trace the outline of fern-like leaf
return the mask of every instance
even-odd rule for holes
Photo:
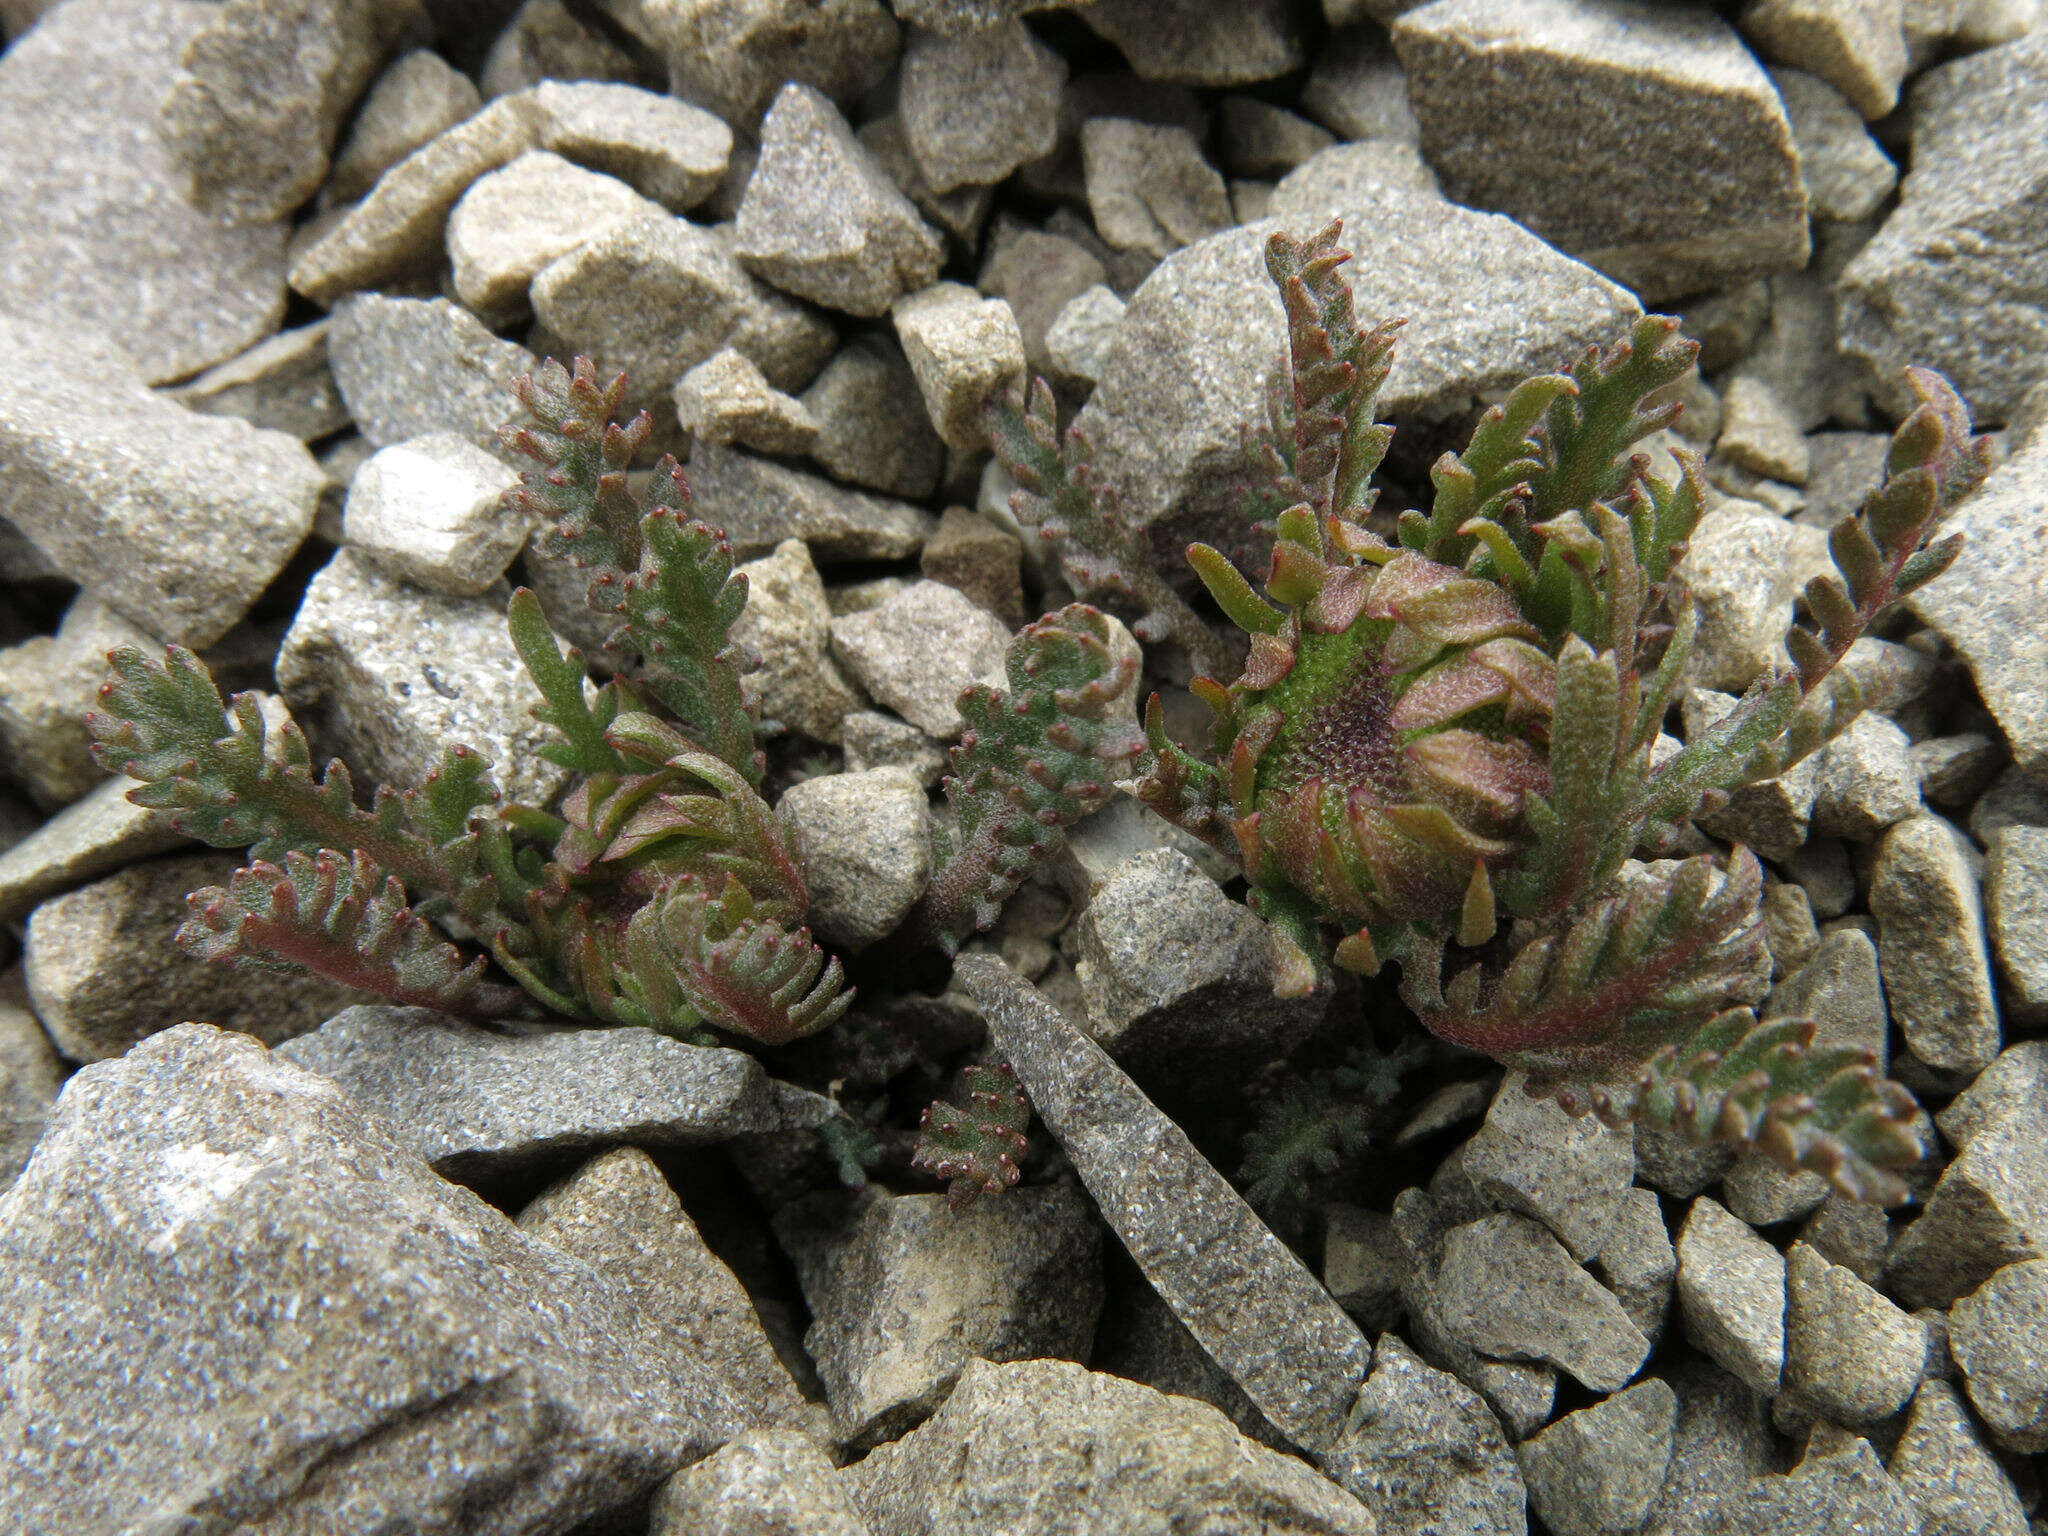
[[[1021,491],[1012,501],[1017,515],[1055,545],[1074,588],[1085,595],[1122,598],[1137,610],[1133,631],[1144,641],[1170,640],[1181,646],[1201,670],[1221,676],[1230,669],[1229,653],[1162,572],[1159,563],[1123,515],[1113,492],[1091,470],[1088,443],[1076,428],[1061,434],[1053,393],[1044,380],[1033,379],[1027,392],[1012,390],[991,400],[986,416],[992,449]]]
[[[969,1101],[965,1108],[937,1099],[925,1109],[911,1165],[948,1182],[948,1207],[959,1210],[984,1193],[996,1194],[1018,1183],[1032,1108],[1008,1063],[970,1065],[964,1073]]]
[[[1107,802],[1119,774],[1139,752],[1143,741],[1133,723],[1119,717],[1118,700],[1136,673],[1137,659],[1111,655],[1109,623],[1097,610],[1075,603],[1024,628],[1012,642],[1006,657],[1009,692],[977,684],[961,693],[959,705],[965,725],[945,787],[952,824],[935,828],[934,875],[903,927],[901,943],[913,947],[935,942],[951,952],[969,932],[988,927],[1033,866],[1052,852],[1066,828]]]
[[[185,951],[208,962],[235,961],[309,971],[339,983],[386,997],[396,1003],[459,1012],[505,1013],[516,1006],[517,994],[483,981],[484,959],[467,960],[406,903],[402,882],[380,871],[361,851],[350,856],[326,849],[317,854],[287,852],[282,866],[259,860],[235,873],[226,887],[203,887],[187,898],[190,915],[175,937]]]
[[[528,420],[503,432],[504,443],[533,464],[521,470],[522,488],[508,493],[508,505],[540,522],[544,552],[596,573],[596,581],[608,584],[640,564],[640,522],[645,509],[627,486],[628,468],[651,434],[652,424],[644,412],[622,428],[614,421],[625,391],[623,374],[601,384],[589,358],[577,357],[571,370],[548,358],[534,374],[520,378],[512,386]],[[590,606],[601,613],[616,610],[616,599],[593,589]],[[676,490],[673,476],[656,475],[654,485],[657,498]]]
[[[1680,1134],[1693,1141],[1763,1152],[1789,1171],[1815,1171],[1844,1197],[1895,1206],[1907,1199],[1910,1191],[1900,1175],[1926,1157],[1918,1107],[1907,1088],[1882,1076],[1870,1052],[1852,1047],[1814,1047],[1812,1020],[1788,1019],[1758,1023],[1750,1009],[1732,1009],[1707,1022],[1686,1041],[1662,1048],[1626,1087],[1560,1096],[1568,1109],[1590,1108],[1612,1125],[1634,1120]]]

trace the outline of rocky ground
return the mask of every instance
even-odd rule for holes
[[[1383,1533],[1383,1536],[2038,1536],[2048,1447],[2048,22],[2035,0],[0,0],[0,1529],[88,1532]],[[1899,409],[1898,368],[1943,370],[1996,433],[2003,462],[1956,520],[1970,541],[1948,575],[1849,658],[1874,706],[1851,733],[1705,825],[1765,856],[1774,979],[1767,1014],[1870,1048],[1933,1112],[1940,1150],[1908,1207],[1886,1214],[1755,1157],[1735,1160],[1567,1118],[1475,1059],[1408,1083],[1370,1151],[1262,1222],[1226,1183],[1265,1059],[1357,1028],[1357,995],[1274,998],[1260,927],[1208,855],[1128,800],[1088,821],[941,996],[866,973],[840,1041],[784,1071],[894,1093],[905,1126],[985,1033],[1042,1087],[1026,1184],[957,1212],[900,1163],[860,1197],[832,1180],[816,1129],[832,1107],[753,1056],[640,1032],[496,1033],[319,983],[202,966],[169,943],[183,897],[234,857],[196,849],[104,781],[86,755],[82,717],[110,646],[177,642],[204,652],[223,685],[274,693],[362,781],[417,782],[446,740],[485,751],[515,796],[559,790],[503,620],[509,580],[587,650],[602,635],[501,505],[509,382],[541,357],[591,353],[687,456],[696,513],[727,528],[750,576],[763,710],[810,860],[815,928],[859,968],[929,875],[926,800],[959,723],[954,698],[999,660],[1013,625],[1068,599],[981,445],[980,405],[1028,368],[1076,408],[1130,514],[1164,552],[1222,525],[1282,320],[1258,253],[1338,216],[1362,316],[1402,315],[1392,499],[1480,404],[1663,308],[1702,346],[1686,413],[1657,448],[1706,455],[1715,503],[1689,555],[1703,654],[1675,738],[1777,661],[1796,595],[1870,482]]]

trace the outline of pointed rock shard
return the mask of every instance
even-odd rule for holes
[[[1303,1449],[1317,1454],[1336,1445],[1371,1361],[1371,1346],[1339,1305],[1183,1134],[1102,1051],[1007,965],[987,956],[961,958],[956,973],[986,1014],[992,1042],[1015,1070],[1043,1121],[1064,1148],[1104,1214],[1150,1281],[1216,1362],[1232,1376],[1273,1424]]]

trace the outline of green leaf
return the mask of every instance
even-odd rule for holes
[[[537,719],[558,731],[562,740],[549,742],[540,749],[550,761],[584,775],[625,772],[626,765],[604,735],[620,704],[619,693],[613,684],[599,690],[594,704],[585,697],[586,674],[581,654],[574,647],[560,651],[535,595],[523,586],[513,592],[508,612],[509,633],[544,702],[532,711]]]
[[[924,1110],[921,1131],[911,1161],[912,1165],[948,1182],[948,1206],[960,1210],[983,1193],[996,1194],[1017,1184],[1028,1145],[1026,1133],[1031,1115],[1031,1105],[1007,1062],[969,1066],[964,1073],[969,1102],[965,1108],[937,1099]]]

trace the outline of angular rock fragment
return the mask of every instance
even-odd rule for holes
[[[482,92],[487,98],[499,98],[550,81],[562,83],[629,82],[653,86],[657,77],[633,54],[583,12],[571,9],[565,0],[522,0],[490,45],[477,75]]]
[[[334,156],[323,190],[323,205],[346,202],[362,196],[388,168],[480,109],[481,98],[473,81],[430,50],[421,48],[405,53],[385,67],[357,109],[345,140]]]
[[[1301,111],[1346,141],[1392,140],[1415,144],[1420,131],[1408,102],[1404,74],[1382,28],[1362,24],[1334,32],[1318,55],[1298,100]]]
[[[1623,0],[1436,0],[1399,17],[1392,27],[1427,159],[1453,200],[1507,214],[1547,241],[1616,278],[1649,300],[1803,266],[1808,253],[1805,201],[1790,126],[1770,80],[1730,28],[1710,12]]]
[[[576,247],[640,218],[662,215],[663,210],[618,179],[582,169],[551,151],[532,150],[479,178],[450,210],[446,233],[454,290],[465,305],[488,316],[516,313],[525,306],[529,285],[541,270]]]
[[[1784,1389],[1806,1400],[1831,1422],[1846,1426],[1868,1425],[1890,1417],[1904,1406],[1919,1383],[1928,1352],[1922,1323],[1898,1308],[1847,1269],[1831,1263],[1804,1243],[1797,1243],[1787,1256]]]
[[[1770,73],[1791,123],[1811,212],[1817,217],[1843,221],[1863,220],[1873,214],[1898,183],[1898,168],[1864,126],[1854,108],[1828,83],[1799,69],[1774,69]]]
[[[813,1413],[780,1360],[742,1284],[709,1247],[650,1157],[637,1147],[622,1147],[600,1155],[529,1202],[516,1218],[520,1229],[587,1263],[668,1334],[669,1354],[681,1368],[707,1370],[722,1383],[744,1423],[801,1432]]]
[[[839,479],[897,496],[922,497],[935,491],[945,459],[945,447],[931,425],[916,378],[895,342],[884,334],[857,337],[827,363],[801,398],[819,428],[809,455]]]
[[[1662,1337],[1674,1290],[1678,1263],[1656,1194],[1650,1189],[1632,1188],[1627,1191],[1597,1265],[1598,1272],[1634,1325],[1654,1344]]]
[[[1536,1218],[1552,1231],[1582,1264],[1598,1259],[1629,1195],[1634,1169],[1631,1129],[1612,1129],[1590,1116],[1570,1117],[1550,1099],[1529,1094],[1523,1075],[1511,1072],[1493,1098],[1484,1125],[1463,1150],[1463,1171],[1483,1197],[1502,1207]]]
[[[1950,1349],[1963,1376],[1971,1400],[2001,1446],[2030,1455],[2048,1449],[2048,1359],[2038,1345],[2048,1327],[2048,1260],[2034,1259],[2008,1265],[1950,1308]]]
[[[1744,34],[1769,58],[1819,77],[1845,96],[1866,119],[1882,118],[1898,104],[1899,88],[1908,66],[1900,0],[1851,0],[1846,5],[1819,0],[1749,0],[1738,20]]]
[[[854,136],[828,98],[812,88],[793,83],[783,88],[761,128],[761,153],[734,226],[734,253],[761,277],[788,292],[857,315],[879,316],[899,294],[931,284],[944,253],[936,236]]]
[[[349,1008],[279,1050],[281,1058],[336,1082],[411,1149],[447,1177],[466,1179],[529,1165],[549,1156],[625,1143],[643,1146],[702,1146],[747,1133],[814,1125],[832,1113],[826,1100],[771,1081],[755,1059],[737,1050],[691,1045],[647,1029],[492,1029],[420,1008],[367,1005]]]
[[[503,506],[502,494],[519,483],[517,474],[501,460],[458,435],[444,431],[378,450],[359,468],[350,484],[344,512],[344,541],[360,555],[391,574],[432,591],[458,597],[477,596],[499,580],[528,537],[528,518]]]
[[[767,453],[795,454],[804,452],[816,439],[818,428],[801,402],[771,386],[755,362],[737,350],[728,346],[685,373],[675,386],[674,403],[678,420],[693,436],[720,443],[735,443]]]
[[[999,675],[1011,636],[1007,626],[952,587],[926,579],[907,586],[875,608],[835,618],[831,624],[833,653],[841,665],[870,695],[940,741],[954,736],[962,725],[956,701],[961,690],[971,683]]]
[[[841,487],[821,478],[715,443],[698,443],[686,471],[692,494],[692,513],[727,532],[735,552],[743,557],[764,553],[788,538],[801,538],[820,562],[899,560],[916,555],[937,519],[918,507]]]
[[[533,100],[542,118],[541,146],[593,171],[614,177],[675,213],[696,207],[718,187],[728,166],[734,142],[731,130],[717,116],[684,102],[627,84],[604,81],[545,80],[534,89]]]
[[[520,344],[499,339],[468,311],[444,299],[416,300],[363,293],[336,307],[329,335],[329,357],[337,385],[362,436],[379,449],[438,432],[455,432],[481,448],[505,452],[498,430],[519,415],[511,384],[536,366],[535,356]]]
[[[2022,1503],[2009,1476],[1983,1444],[1958,1392],[1945,1382],[1929,1380],[1919,1385],[1904,1432],[1887,1466],[1891,1475],[1924,1517],[1923,1536],[2026,1536],[2029,1528]]]
[[[1847,1452],[1807,1458],[1788,1475],[1762,1475],[1724,1498],[1717,1507],[1718,1523],[1708,1528],[1720,1536],[1811,1536],[1817,1532],[1854,1532],[1858,1536],[1913,1536],[1921,1530],[1918,1509],[1890,1477],[1868,1441],[1852,1438]]]
[[[1098,284],[1083,291],[1064,307],[1045,332],[1046,359],[1054,371],[1071,383],[1091,386],[1101,377],[1107,365],[1126,306],[1111,289]]]
[[[1775,1394],[1784,1362],[1785,1259],[1709,1197],[1696,1197],[1676,1245],[1678,1264],[1677,1291],[1687,1336],[1697,1347],[1753,1391]]]
[[[931,225],[951,236],[949,251],[973,251],[980,243],[982,230],[994,205],[994,187],[967,183],[944,193],[934,192],[913,153],[900,111],[872,119],[862,125],[854,136],[879,167]]]
[[[1203,0],[1097,0],[1080,12],[1091,28],[1118,47],[1141,78],[1195,85],[1228,86],[1268,79],[1293,71],[1305,61],[1304,41],[1295,15],[1282,0],[1247,0],[1239,5],[1215,6]]]
[[[1644,1536],[1692,1536],[1710,1525],[1720,1500],[1746,1487],[1751,1479],[1776,1466],[1777,1444],[1767,1421],[1767,1401],[1712,1364],[1694,1357],[1680,1360],[1664,1376],[1677,1395],[1678,1411],[1669,1467],[1642,1531]]]
[[[1520,1536],[1526,1529],[1527,1494],[1514,1454],[1479,1394],[1418,1358],[1394,1333],[1379,1338],[1370,1377],[1357,1397],[1354,1428],[1321,1459],[1327,1476],[1357,1496],[1373,1513],[1384,1536]]]
[[[540,1536],[607,1511],[728,1438],[741,1424],[722,1382],[696,1361],[670,1355],[654,1324],[587,1265],[516,1229],[500,1213],[438,1177],[334,1085],[267,1055],[254,1041],[187,1023],[71,1080],[28,1171],[0,1203],[0,1302],[13,1322],[0,1346],[11,1394],[0,1415],[12,1473],[0,1486],[0,1522],[11,1528],[82,1531],[226,1520],[287,1530],[402,1529],[438,1536],[475,1531],[478,1489],[489,1488],[491,1529]]]
[[[0,651],[0,769],[40,805],[51,810],[78,800],[106,776],[91,757],[84,715],[107,672],[107,653],[126,645],[154,654],[161,645],[154,635],[127,620],[87,590],[71,602],[54,636],[37,635]]]
[[[1636,1530],[1645,1519],[1668,1470],[1677,1413],[1677,1396],[1666,1382],[1652,1378],[1558,1420],[1519,1447],[1518,1454],[1533,1506],[1557,1536],[1601,1536]]]
[[[712,110],[741,132],[752,132],[780,87],[796,81],[837,102],[849,103],[881,81],[897,58],[901,31],[882,0],[671,0],[654,4],[604,0],[604,8],[669,64],[671,93]]]
[[[1734,464],[1768,479],[1803,485],[1809,474],[1808,449],[1797,418],[1780,402],[1768,383],[1752,375],[1739,373],[1728,384],[1722,396],[1723,416],[1716,451]]]
[[[62,570],[128,619],[164,640],[201,648],[220,638],[243,616],[310,531],[324,479],[304,445],[286,435],[188,411],[146,389],[129,358],[82,332],[57,330],[0,314],[0,346],[11,362],[0,378],[0,512]]]
[[[147,809],[131,805],[125,797],[133,782],[123,777],[107,780],[0,853],[0,919],[20,919],[42,900],[139,861],[184,845],[188,840]]]
[[[330,435],[350,425],[351,417],[335,386],[326,352],[327,321],[323,319],[270,337],[171,392],[186,407],[210,415],[237,417],[257,427],[284,432],[308,442]]]
[[[511,643],[502,595],[452,598],[400,582],[344,548],[315,576],[279,652],[276,666],[280,693],[315,739],[340,750],[365,779],[395,787],[417,787],[438,764],[446,746],[465,744],[489,760],[498,787],[511,802],[544,807],[566,779],[566,772],[539,755],[551,732],[530,714],[541,699]]]
[[[1012,1065],[1044,1124],[1069,1155],[1100,1210],[1159,1293],[1218,1365],[1231,1375],[1278,1430],[1313,1455],[1335,1447],[1371,1359],[1370,1346],[1341,1308],[1165,1115],[1156,1109],[1108,1057],[1027,983],[991,957],[964,957],[955,971],[985,1013],[995,1051]]]
[[[820,938],[843,953],[865,948],[892,933],[923,891],[930,875],[931,857],[925,790],[912,773],[900,768],[879,768],[860,773],[846,772],[807,779],[786,791],[778,805],[797,825],[811,905],[807,921]]]
[[[1611,1294],[1583,1270],[1545,1229],[1526,1217],[1504,1213],[1454,1228],[1447,1237],[1435,1289],[1436,1315],[1442,1327],[1458,1342],[1494,1358],[1547,1360],[1596,1391],[1615,1392],[1633,1378],[1649,1352],[1649,1344]]]
[[[0,977],[0,1195],[13,1183],[38,1142],[65,1076],[45,1030],[30,1008],[23,978],[17,968]]]
[[[741,566],[748,581],[748,604],[732,630],[734,640],[758,658],[759,664],[747,675],[765,718],[823,742],[839,743],[844,716],[861,706],[860,694],[844,679],[829,655],[831,617],[823,587],[807,547],[799,540],[785,540],[770,555]]]
[[[791,1432],[749,1429],[710,1456],[672,1477],[662,1488],[652,1504],[649,1536],[871,1536],[831,1462],[818,1446]]]
[[[1024,597],[1021,578],[1021,549],[1017,538],[988,518],[960,507],[949,507],[920,554],[920,570],[928,577],[954,587],[1009,625],[1024,622]]]
[[[1181,1530],[1258,1530],[1270,1536],[1373,1536],[1376,1525],[1367,1509],[1296,1460],[1246,1440],[1217,1409],[1063,1361],[1037,1360],[997,1364],[972,1360],[943,1408],[910,1434],[873,1452],[844,1475],[869,1529],[881,1536],[936,1536],[949,1532],[1062,1529],[1081,1519],[1092,1536],[1147,1536]]]
[[[1220,105],[1223,167],[1234,176],[1277,179],[1335,142],[1331,133],[1292,112],[1252,96],[1234,94],[1224,97]]]
[[[1987,923],[2001,981],[2000,996],[2007,1016],[2017,1024],[2034,1027],[2048,1021],[2048,829],[2013,826],[2002,830],[1990,840],[1984,888]]]
[[[222,15],[223,6],[176,0],[83,0],[56,7],[0,58],[0,307],[54,328],[69,328],[119,342],[144,380],[155,383],[183,378],[235,355],[275,330],[283,314],[286,229],[277,220],[223,221],[191,202],[185,172],[161,136],[161,108],[186,46]],[[11,375],[21,379],[28,368],[10,342]]]
[[[1891,1011],[1910,1049],[1922,1062],[1952,1072],[1973,1073],[1988,1065],[2000,1050],[2001,1030],[1985,937],[1981,894],[1963,835],[1940,818],[1924,814],[1899,823],[1884,835],[1871,876],[1869,905],[1879,924],[1879,956]]]
[[[776,1235],[794,1262],[813,1318],[804,1340],[826,1386],[837,1435],[857,1447],[892,1439],[924,1419],[947,1398],[968,1362],[1083,1357],[1088,1353],[1103,1295],[1099,1267],[1099,1234],[1084,1198],[1070,1184],[1029,1187],[955,1211],[941,1195],[878,1196],[859,1200],[830,1192],[787,1205],[775,1218]]]
[[[2015,411],[2029,386],[2043,376],[2042,354],[2048,343],[2048,264],[2044,264],[2041,200],[2048,185],[2048,32],[2037,31],[2017,41],[1942,65],[1923,76],[1911,91],[1912,149],[1898,207],[1842,272],[1837,286],[1843,351],[1861,359],[1889,385],[1907,363],[1937,368],[1952,382],[1985,424],[1998,424]],[[1951,571],[1948,589],[1968,599],[1972,581],[1963,571]],[[1966,263],[1954,259],[1959,248],[1970,252]]]
[[[1024,163],[1050,153],[1056,144],[1061,89],[1067,77],[1066,60],[1038,40],[1020,21],[1012,19],[978,31],[947,34],[915,29],[902,57],[899,100],[909,147],[932,193],[943,194],[963,185],[992,185]]]
[[[1699,524],[1683,563],[1700,614],[1692,677],[1703,686],[1738,694],[1770,667],[1787,665],[1783,636],[1791,625],[1795,603],[1809,578],[1833,572],[1823,531],[1790,523],[1753,502],[1731,501],[1708,513]]]
[[[989,399],[1022,384],[1025,365],[1023,341],[1014,312],[1005,300],[981,298],[974,290],[958,283],[940,283],[896,300],[890,309],[896,333],[924,399],[926,411],[941,439],[956,450],[971,451],[984,447],[989,429],[984,418]]]
[[[1117,249],[1137,251],[1156,259],[1228,227],[1235,222],[1224,180],[1202,155],[1198,139],[1182,127],[1146,123],[1119,117],[1092,118],[1083,128],[1081,139],[1090,208],[1101,237]]]
[[[1813,825],[1821,834],[1866,843],[1921,812],[1920,777],[1906,733],[1888,717],[1866,711],[1817,755]]]
[[[862,772],[881,767],[893,767],[905,769],[927,790],[933,788],[948,764],[945,752],[925,733],[886,712],[862,709],[847,713],[842,722],[847,772]]]

